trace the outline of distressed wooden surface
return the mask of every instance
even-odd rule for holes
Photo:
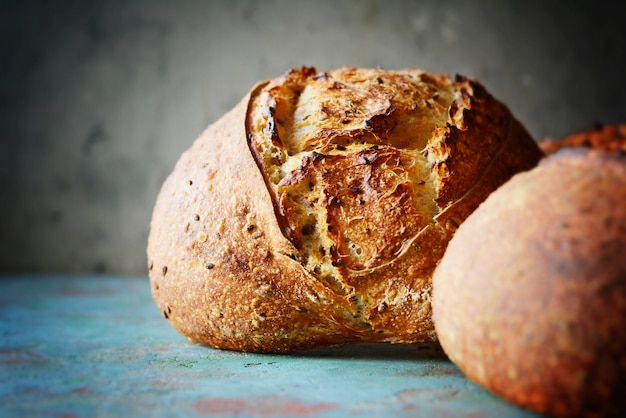
[[[150,298],[148,280],[143,277],[76,276],[71,277],[0,276],[0,416],[44,417],[137,416],[197,416],[277,417],[281,416],[334,417],[362,416],[367,417],[530,417],[534,415],[509,405],[469,382],[436,348],[366,344],[285,355],[260,355],[216,350],[192,344],[175,332],[161,316]]]

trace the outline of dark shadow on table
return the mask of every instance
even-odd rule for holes
[[[360,343],[342,346],[300,351],[289,355],[296,357],[317,358],[342,358],[376,360],[409,360],[440,359],[444,360],[448,358],[441,347],[438,343],[408,344],[366,343]]]

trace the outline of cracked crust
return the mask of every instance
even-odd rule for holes
[[[364,341],[404,343],[436,340],[431,317],[431,275],[456,228],[490,193],[516,173],[533,167],[542,155],[535,142],[502,104],[491,97],[477,82],[460,77],[454,79],[417,70],[392,71],[346,68],[319,74],[314,68],[295,69],[278,78],[257,84],[236,108],[208,128],[184,154],[161,190],[154,209],[148,246],[149,270],[154,300],[174,328],[191,340],[219,348],[268,352],[289,351]]]

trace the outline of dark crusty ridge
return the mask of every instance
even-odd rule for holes
[[[538,143],[543,152],[547,154],[552,154],[564,148],[578,148],[580,147],[599,150],[603,150],[609,152],[615,152],[619,151],[626,152],[626,123],[620,124],[597,124],[588,129],[580,130],[571,133],[558,141],[550,138],[546,138]]]
[[[294,69],[281,77],[258,84],[234,109],[209,127],[182,156],[164,184],[154,208],[147,250],[153,299],[173,327],[193,341],[221,348],[251,351],[289,351],[361,341],[407,343],[436,340],[431,315],[431,275],[456,227],[494,190],[514,174],[535,166],[541,155],[537,145],[506,108],[473,80],[428,74],[418,69],[391,71],[349,68],[319,73],[313,68]]]

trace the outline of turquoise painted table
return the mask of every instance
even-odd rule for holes
[[[147,278],[96,276],[57,277],[0,276],[0,416],[31,417],[153,416],[216,417],[470,417],[528,417],[533,416],[498,399],[468,381],[452,363],[435,347],[402,346],[366,344],[304,352],[291,355],[260,355],[216,350],[190,343],[169,327],[151,301]]]

